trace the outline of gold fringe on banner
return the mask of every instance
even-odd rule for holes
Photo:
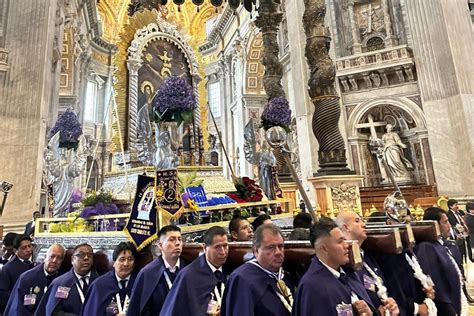
[[[127,238],[135,247],[137,251],[138,252],[145,248],[145,247],[153,242],[158,236],[157,232],[152,235],[139,245],[135,242],[127,228],[128,222],[124,229],[124,232]],[[158,223],[158,213],[156,213],[156,215],[155,222]],[[130,220],[130,219],[131,218],[127,219]]]

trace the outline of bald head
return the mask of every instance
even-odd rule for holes
[[[63,246],[59,244],[54,244],[49,247],[49,248],[46,254],[46,256],[44,262],[44,267],[45,271],[49,274],[53,274],[57,272],[59,269],[64,259],[65,254],[65,250]]]
[[[347,211],[339,213],[336,219],[336,223],[343,233],[346,239],[351,240],[357,240],[360,246],[364,242],[367,237],[365,220],[359,216],[356,212],[352,211]]]

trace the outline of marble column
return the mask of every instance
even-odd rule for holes
[[[233,135],[232,124],[232,119],[230,107],[225,105],[230,104],[229,98],[230,90],[229,84],[230,85],[228,76],[229,72],[229,68],[228,64],[225,59],[226,58],[222,54],[218,62],[218,68],[217,75],[219,79],[220,85],[221,97],[220,95],[221,105],[221,114],[220,123],[222,143],[220,147],[224,146],[229,156],[233,154],[229,150],[233,148],[232,135]],[[223,171],[224,175],[228,178],[231,178],[232,173],[229,167],[223,149],[219,154],[221,158],[219,159],[222,163]],[[228,157],[231,161],[232,164],[232,157]],[[224,124],[225,121],[228,124]]]
[[[402,4],[405,15],[416,63],[418,80],[428,131],[428,137],[438,192],[452,197],[457,196],[470,195],[474,190],[474,130],[471,125],[474,120],[474,65],[471,60],[474,49],[472,26],[466,0],[403,0]]]
[[[53,95],[59,79],[53,65],[53,42],[55,42],[55,17],[58,6],[56,0],[41,1],[33,0],[9,1],[7,16],[5,46],[9,52],[8,61],[9,68],[0,83],[0,180],[8,181],[14,185],[8,196],[3,215],[0,219],[1,224],[15,224],[24,225],[31,217],[32,211],[39,209],[42,178],[43,158],[43,152],[46,140],[46,132],[48,125],[54,123],[48,119],[53,116],[50,111],[57,106],[57,96]],[[61,45],[62,40],[58,38]]]

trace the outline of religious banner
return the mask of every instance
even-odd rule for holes
[[[276,166],[272,166],[271,169],[271,177],[274,191],[277,198],[283,198],[283,192],[280,186],[280,184],[278,178],[278,170]]]
[[[157,211],[154,190],[154,179],[151,177],[140,175],[138,176],[136,193],[129,219],[124,231],[127,236],[135,246],[138,252],[147,245],[157,238],[158,227],[157,222]]]
[[[181,202],[181,199],[178,188],[178,184],[177,169],[165,169],[156,171],[155,184],[155,194],[157,206],[157,210],[164,216],[169,218],[169,220],[174,220],[179,218],[184,211],[184,208]]]

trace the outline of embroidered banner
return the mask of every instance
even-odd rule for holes
[[[178,183],[177,170],[175,169],[156,170],[155,185],[155,192],[156,196],[157,210],[162,213],[163,216],[167,217],[171,220],[175,220],[179,218],[184,211],[184,207],[182,205],[178,187]]]
[[[147,245],[157,238],[158,227],[157,220],[157,211],[155,197],[154,179],[151,177],[140,175],[138,177],[135,197],[129,219],[124,231],[128,237],[135,246],[138,251],[142,249]]]

